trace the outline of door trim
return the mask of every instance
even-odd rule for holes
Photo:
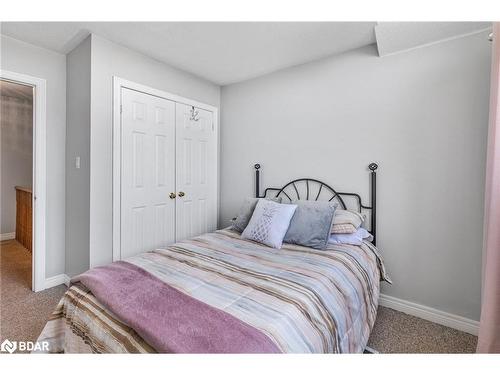
[[[121,244],[121,232],[120,228],[121,210],[121,110],[121,89],[126,88],[172,101],[193,106],[213,112],[214,129],[216,138],[217,155],[216,158],[216,180],[217,184],[216,189],[217,193],[216,195],[217,219],[219,216],[219,158],[220,146],[218,116],[218,108],[214,106],[203,103],[174,94],[133,82],[113,75],[113,177],[113,213],[112,217],[113,225],[113,234],[112,247],[113,261],[120,260]]]
[[[33,211],[32,220],[33,235],[32,258],[32,290],[36,292],[40,291],[46,288],[45,284],[46,266],[46,80],[41,78],[15,72],[4,70],[0,70],[0,78],[12,82],[31,86],[34,88],[33,105],[33,163],[32,167],[33,171],[32,202]]]

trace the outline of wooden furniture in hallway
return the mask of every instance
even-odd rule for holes
[[[32,189],[23,187],[16,186],[16,240],[27,249],[31,252],[32,250]]]

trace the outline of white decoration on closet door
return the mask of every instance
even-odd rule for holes
[[[161,125],[165,124],[165,109],[164,109],[160,107],[156,107],[155,109],[156,123],[157,125]]]
[[[167,143],[168,141],[166,136],[162,135],[155,135],[155,149],[156,183],[156,187],[162,187],[166,185],[168,172],[169,174],[167,163],[168,165],[168,154],[167,156],[168,148]]]
[[[193,214],[193,203],[191,199],[186,198],[181,201],[177,203],[176,207],[177,211],[182,213],[182,219],[178,221],[176,237],[176,241],[192,237],[195,233],[194,226],[195,222],[192,220]]]
[[[144,139],[145,133],[143,132],[133,131],[133,151],[132,155],[133,159],[133,176],[134,186],[137,188],[142,188],[143,186],[145,164],[144,163]]]
[[[169,206],[166,203],[162,204],[158,204],[154,206],[155,212],[155,226],[154,231],[155,241],[156,247],[163,247],[169,244],[165,239],[171,238],[175,236],[174,229],[172,226],[173,214],[169,210]]]
[[[183,177],[181,184],[186,186],[191,185],[192,177],[192,139],[188,138],[184,138],[182,142],[183,143],[182,156],[183,163],[182,164],[182,168],[180,171],[180,173]]]
[[[146,107],[144,103],[134,101],[133,104],[133,116],[134,120],[143,120],[145,116],[146,108],[144,107]]]
[[[177,191],[176,222],[177,220],[176,240],[181,240],[216,229],[217,217],[217,209],[216,205],[217,193],[216,169],[217,143],[215,132],[212,128],[213,113],[199,108],[194,109],[199,113],[194,120],[192,114],[193,107],[180,103],[176,103],[177,144],[182,146],[177,148],[177,169],[176,173]]]
[[[121,146],[121,255],[121,259],[146,251],[165,246],[175,241],[175,200],[169,198],[169,194],[175,191],[175,104],[171,101],[122,87]]]
[[[208,226],[207,207],[207,203],[206,199],[199,199],[198,203],[199,227],[199,233],[204,233],[208,232]]]
[[[145,220],[145,211],[146,207],[143,206],[139,207],[132,207],[132,228],[131,232],[133,235],[133,242],[132,251],[138,253],[143,252],[146,245],[145,242],[146,229]]]
[[[207,182],[207,141],[203,140],[199,142],[200,149],[200,153],[199,151],[200,159],[199,157],[200,169],[200,184],[205,185]]]

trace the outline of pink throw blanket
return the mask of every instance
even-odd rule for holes
[[[262,332],[229,314],[193,298],[166,284],[146,271],[128,262],[119,261],[106,266],[94,268],[72,279],[72,283],[81,282],[91,291],[94,296],[124,323],[135,330],[141,337],[159,352],[166,353],[276,353],[281,352],[274,342]]]

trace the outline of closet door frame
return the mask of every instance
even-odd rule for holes
[[[220,136],[218,120],[218,108],[214,106],[203,103],[187,98],[124,79],[113,75],[113,178],[113,243],[112,245],[113,261],[120,260],[121,256],[121,174],[121,92],[122,88],[126,88],[172,101],[196,107],[213,112],[213,124],[216,135],[216,146],[217,150],[216,157],[216,201],[217,219],[219,215],[220,176],[219,171],[220,164],[219,160],[220,152]]]

